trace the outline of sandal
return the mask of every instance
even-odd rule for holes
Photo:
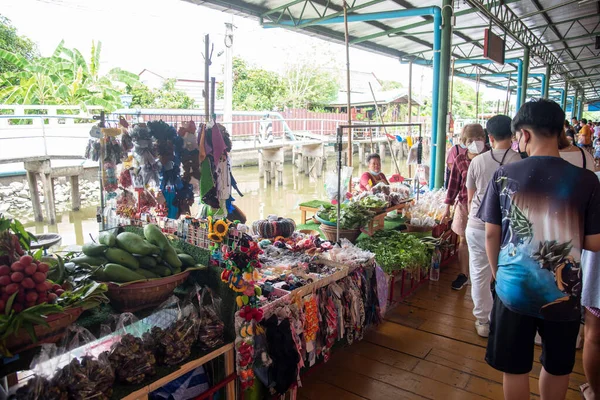
[[[579,390],[580,388],[581,395],[584,400],[586,400],[585,392],[590,389],[589,383],[585,383],[581,385],[580,384]]]

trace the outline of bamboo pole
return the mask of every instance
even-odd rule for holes
[[[396,169],[396,173],[400,174],[400,169],[397,161],[396,156],[393,150],[393,146],[390,139],[389,139],[387,130],[385,126],[384,126],[383,127],[385,136],[391,152],[392,158],[394,162]],[[376,99],[371,85],[369,81],[369,85],[370,89],[376,109],[376,112],[379,117],[380,122],[382,125],[385,125],[382,115],[379,110],[379,107]]]
[[[352,125],[351,108],[351,87],[350,66],[349,43],[349,35],[347,14],[347,10],[348,6],[345,0],[343,5],[344,17],[345,40],[346,60],[346,71],[347,101],[348,123],[349,126]],[[348,166],[352,166],[353,162],[352,133],[353,132],[352,128],[348,128]]]

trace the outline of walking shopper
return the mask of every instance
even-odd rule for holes
[[[580,130],[579,131],[579,135],[578,144],[585,149],[589,149],[591,147],[592,143],[592,131],[588,124],[586,119],[582,119],[582,125]]]
[[[581,148],[572,144],[568,139],[563,131],[559,137],[559,142],[558,142],[560,157],[572,164],[578,167],[589,170],[593,172],[595,171],[595,161],[593,156],[589,152],[585,151]]]
[[[452,167],[458,155],[466,153],[467,149],[465,142],[466,141],[464,135],[464,128],[459,138],[459,142],[450,148],[447,153],[445,182],[444,183],[444,188],[448,189],[448,184]]]
[[[581,126],[577,118],[573,117],[572,120],[572,125],[576,133],[579,133]]]
[[[473,313],[476,318],[475,327],[478,334],[483,337],[489,337],[489,320],[493,302],[490,286],[492,278],[492,272],[487,257],[485,246],[485,223],[476,216],[492,176],[498,168],[521,160],[521,155],[511,149],[511,118],[503,115],[498,115],[493,117],[487,122],[486,127],[492,148],[493,149],[472,160],[467,173],[466,187],[468,195],[469,215],[466,231],[466,238],[468,246],[471,289],[471,295],[474,305]]]
[[[450,216],[451,206],[454,206],[454,215],[452,225],[452,229],[460,238],[458,253],[459,263],[461,271],[451,285],[452,289],[459,290],[463,288],[468,282],[469,267],[469,258],[467,245],[465,235],[468,217],[468,208],[467,203],[468,199],[466,186],[467,174],[471,161],[479,154],[487,150],[485,143],[485,134],[483,128],[480,124],[469,124],[464,126],[462,134],[464,138],[467,148],[467,152],[457,156],[452,167],[448,183],[448,187],[447,196],[445,202],[447,206],[443,218],[446,219]]]
[[[571,125],[569,124],[568,120],[565,120],[564,124],[565,132],[566,137],[570,140],[571,144],[575,142],[575,135],[576,135],[575,131]]]
[[[520,162],[500,167],[491,180],[477,215],[486,223],[486,251],[496,282],[486,360],[492,367],[503,372],[504,392],[505,400],[528,399],[530,394],[528,373],[532,370],[534,350],[534,338],[538,330],[542,340],[542,368],[539,381],[541,398],[547,400],[564,399],[575,360],[576,345],[581,313],[580,301],[581,291],[580,257],[582,249],[600,251],[600,183],[594,173],[574,166],[559,157],[558,139],[563,129],[564,113],[556,102],[545,100],[525,102],[512,122],[512,129],[516,134],[520,149],[530,156]]]

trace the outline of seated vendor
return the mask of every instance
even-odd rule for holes
[[[362,174],[360,181],[360,190],[365,191],[369,190],[374,186],[382,182],[389,186],[389,183],[385,175],[381,171],[381,159],[379,154],[373,153],[367,157],[369,171]]]

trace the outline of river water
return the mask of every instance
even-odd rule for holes
[[[327,171],[335,170],[335,159],[331,156],[326,163],[324,175],[318,179],[314,173],[310,176],[298,173],[296,168],[288,161],[284,166],[282,187],[274,184],[266,185],[263,178],[259,178],[258,166],[232,168],[232,172],[244,197],[240,197],[234,192],[235,203],[246,215],[249,223],[256,220],[265,218],[271,214],[293,218],[299,225],[300,217],[299,204],[311,200],[327,200],[325,185]],[[33,234],[50,233],[59,233],[62,237],[62,245],[80,245],[90,240],[90,235],[97,236],[99,226],[96,221],[96,207],[89,207],[77,212],[68,212],[57,215],[57,224],[49,225],[45,223],[27,222],[26,226]],[[393,160],[389,156],[383,161],[382,170],[389,178],[393,169]],[[366,167],[358,162],[358,157],[353,160],[354,170],[353,176],[357,177],[366,171]],[[403,176],[407,176],[408,169],[405,159],[398,162]],[[198,209],[196,205],[192,210],[192,214]]]

